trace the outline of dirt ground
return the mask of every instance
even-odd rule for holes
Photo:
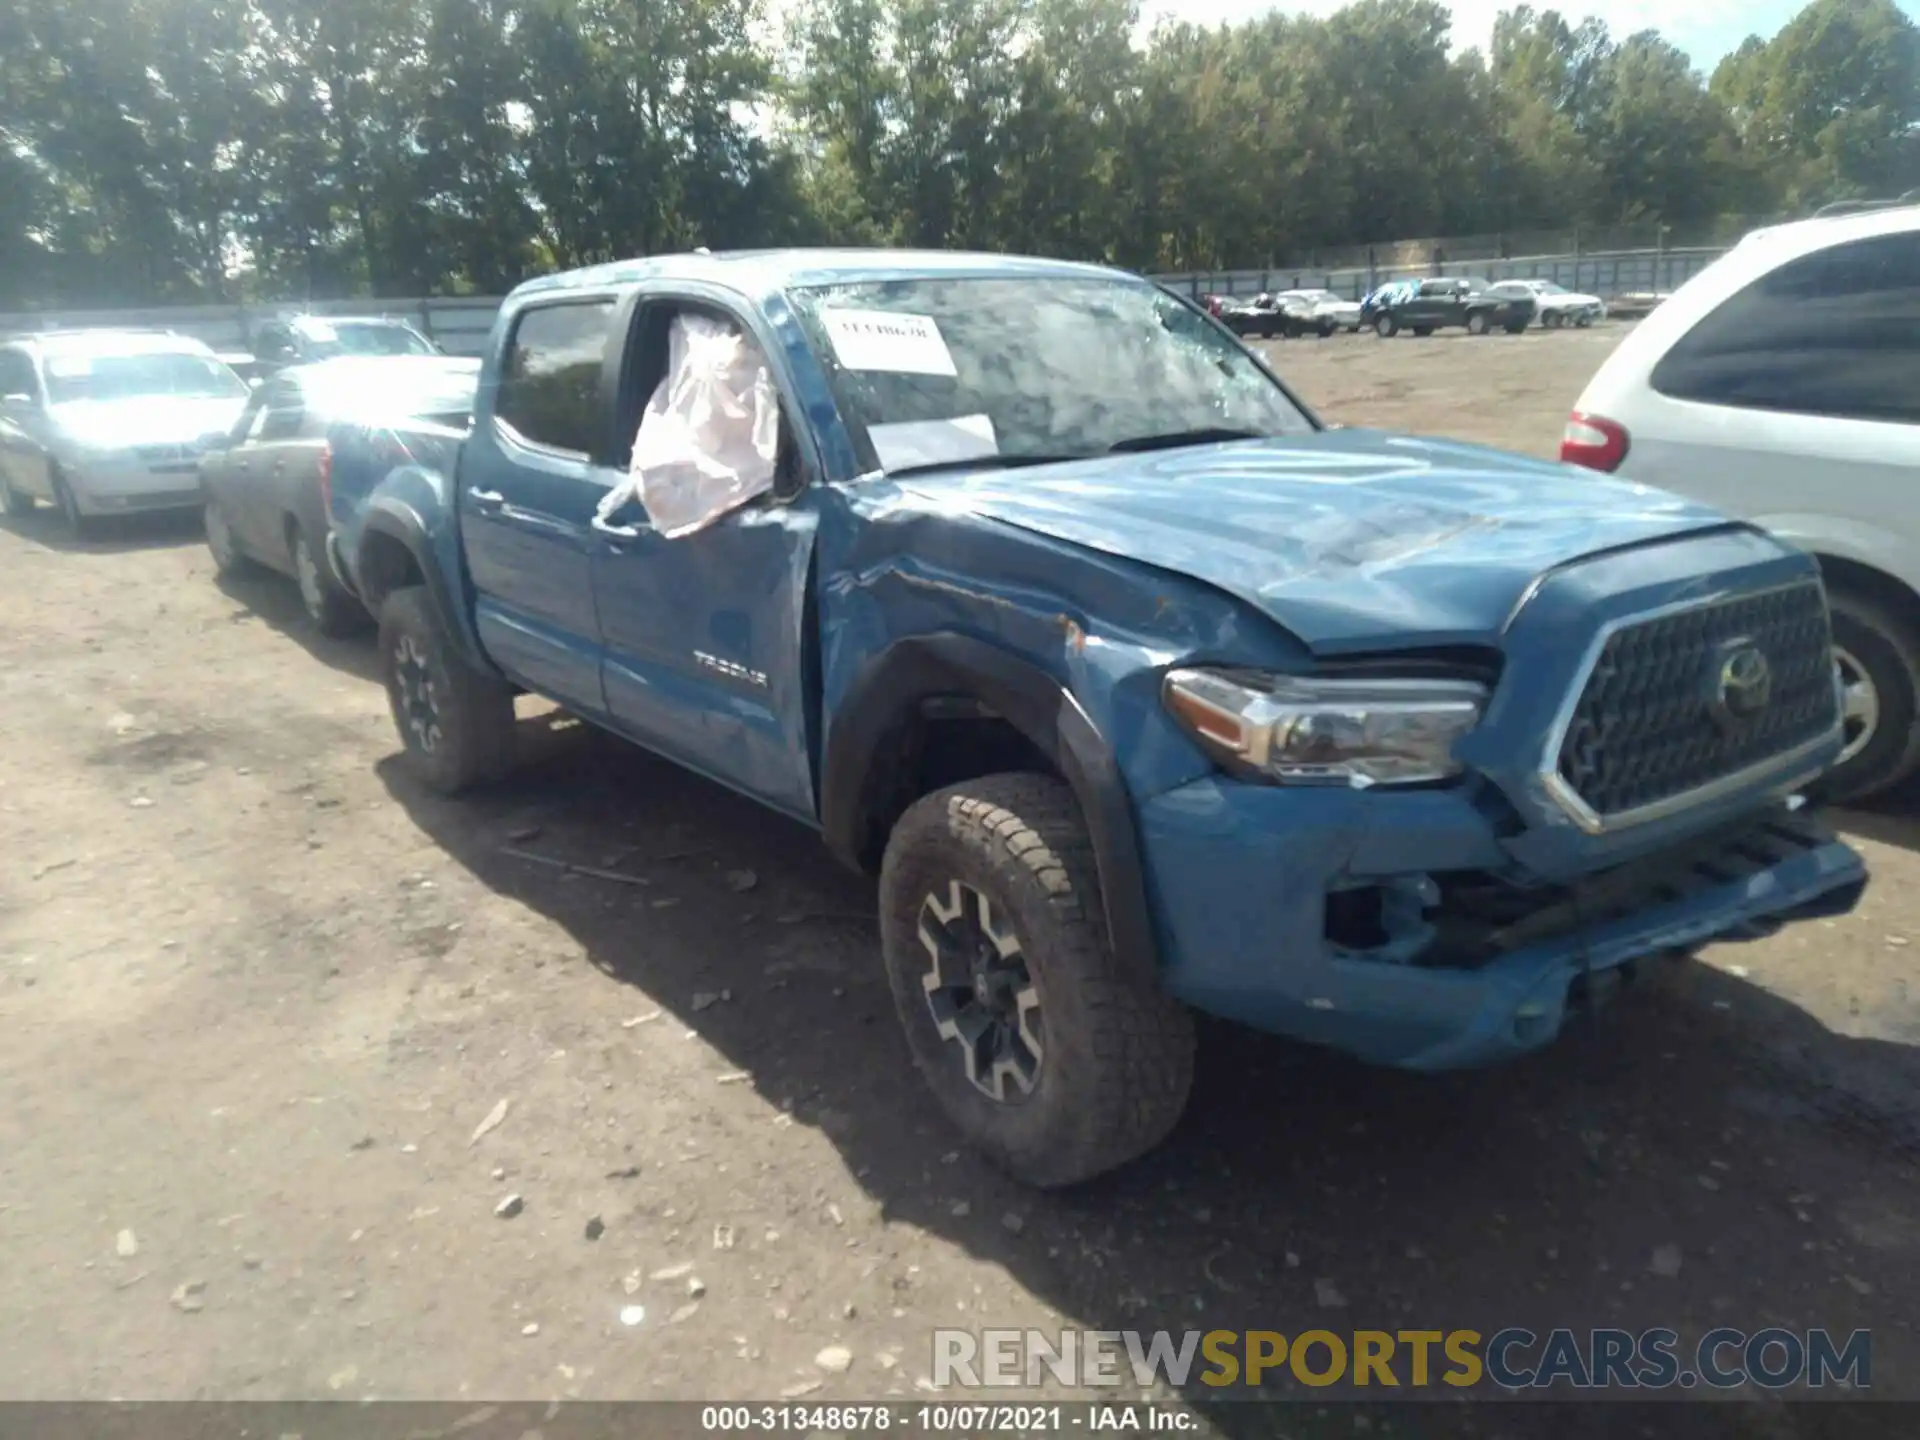
[[[1872,1327],[1876,1390],[1914,1393],[1920,1238],[1913,1165],[1920,1134],[1920,1010],[1909,979],[1920,922],[1920,834],[1905,805],[1839,818],[1877,874],[1859,913],[1710,954],[1623,1000],[1545,1055],[1498,1071],[1432,1078],[1371,1071],[1225,1026],[1208,1026],[1192,1114],[1167,1147],[1124,1173],[1065,1196],[1026,1193],[963,1154],[911,1073],[876,957],[871,892],[798,827],[630,749],[529,713],[526,764],[506,788],[461,804],[429,798],[404,777],[368,643],[309,638],[290,588],[271,578],[220,587],[194,526],[144,524],[75,546],[45,511],[0,533],[0,1398],[745,1398],[918,1396],[934,1326],[1331,1329],[1529,1325]],[[1326,416],[1552,452],[1565,412],[1619,330],[1584,334],[1276,344],[1281,369]],[[568,875],[534,856],[621,871],[632,883]],[[1251,1410],[1213,1407],[1226,1434],[1255,1428]],[[844,1373],[815,1363],[833,1345],[852,1352]]]

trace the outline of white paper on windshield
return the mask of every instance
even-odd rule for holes
[[[991,418],[984,413],[939,420],[887,423],[869,426],[868,434],[882,470],[894,470],[912,466],[969,460],[998,454],[997,438]]]
[[[818,314],[840,363],[850,370],[918,374],[953,377],[956,373],[953,358],[935,321],[929,316],[906,313],[833,308],[823,308]]]
[[[91,358],[75,356],[54,356],[47,359],[45,363],[47,371],[54,378],[76,378],[93,374],[94,365]]]

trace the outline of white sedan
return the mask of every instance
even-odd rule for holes
[[[1284,302],[1296,302],[1307,311],[1310,325],[1324,337],[1338,330],[1357,332],[1361,324],[1361,306],[1356,302],[1343,299],[1328,289],[1300,289],[1283,292],[1278,298]]]
[[[1570,291],[1554,282],[1536,279],[1504,281],[1493,287],[1494,293],[1532,296],[1540,323],[1549,328],[1571,325],[1586,327],[1607,316],[1605,302],[1598,296]]]
[[[199,458],[213,440],[229,433],[250,397],[249,387],[203,342],[166,332],[80,330],[23,335],[0,346],[0,510],[16,516],[42,500],[54,502],[75,534],[85,533],[96,516],[134,511],[200,507]]]

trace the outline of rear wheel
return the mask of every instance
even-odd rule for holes
[[[907,810],[890,836],[880,881],[883,950],[891,987],[916,1066],[958,1128],[995,1163],[1029,1184],[1051,1187],[1076,1183],[1128,1162],[1157,1144],[1178,1122],[1192,1082],[1194,1041],[1190,1016],[1149,978],[1121,974],[1106,939],[1090,838],[1071,790],[1055,778],[1034,774],[997,774],[927,795]]]
[[[1374,321],[1374,328],[1377,335],[1381,338],[1391,338],[1397,333],[1399,326],[1396,318],[1390,314],[1382,314]]]
[[[1504,327],[1507,333],[1511,335],[1518,335],[1523,334],[1526,328],[1526,322],[1522,321],[1510,323]]]
[[[1842,684],[1844,741],[1840,760],[1817,786],[1824,799],[1838,801],[1864,797],[1904,780],[1920,763],[1920,735],[1916,735],[1916,720],[1920,718],[1920,639],[1901,618],[1866,596],[1838,588],[1830,593],[1835,660]]]
[[[1545,311],[1541,317],[1541,324],[1543,328],[1558,328],[1562,322],[1558,313],[1553,311]]]
[[[366,619],[366,612],[338,583],[327,568],[327,563],[302,527],[295,525],[290,534],[291,559],[302,602],[310,621],[321,634],[338,638],[359,629]]]
[[[1488,316],[1483,313],[1477,312],[1468,316],[1467,323],[1467,328],[1470,334],[1477,336],[1485,336],[1491,328]]]
[[[416,775],[431,789],[448,795],[503,776],[511,766],[513,747],[513,692],[505,683],[474,668],[459,654],[436,620],[423,587],[411,586],[392,592],[381,609],[379,632],[382,674],[395,722]]]

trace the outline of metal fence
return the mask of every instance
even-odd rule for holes
[[[1355,301],[1387,281],[1442,275],[1474,276],[1493,282],[1510,279],[1543,279],[1611,301],[1626,296],[1660,295],[1670,292],[1726,251],[1719,247],[1549,254],[1497,259],[1451,260],[1442,255],[1422,263],[1325,269],[1294,267],[1156,275],[1158,282],[1195,297],[1205,294],[1248,295],[1294,289],[1325,288]]]
[[[91,327],[167,329],[197,338],[223,352],[252,352],[255,328],[272,320],[296,313],[336,317],[384,317],[410,320],[451,355],[480,356],[502,299],[498,297],[464,297],[314,302],[310,305],[283,304],[254,306],[181,306],[109,311],[59,311],[0,314],[0,334]]]
[[[1355,300],[1390,280],[1452,274],[1476,276],[1489,280],[1540,278],[1607,299],[1667,294],[1724,252],[1720,247],[1544,254],[1512,258],[1451,260],[1442,251],[1423,262],[1316,269],[1302,266],[1160,275],[1155,280],[1198,298],[1201,294],[1246,295],[1300,288],[1324,288]],[[502,300],[498,296],[313,302],[309,305],[151,307],[137,310],[0,313],[0,334],[78,327],[136,327],[169,329],[201,339],[220,351],[251,352],[256,327],[294,312],[326,316],[382,316],[409,319],[452,355],[480,355]]]

